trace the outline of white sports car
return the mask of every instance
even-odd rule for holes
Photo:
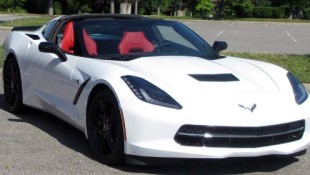
[[[301,83],[289,72],[275,65],[247,59],[220,56],[218,52],[227,48],[227,43],[218,41],[211,47],[200,37],[180,22],[160,20],[128,15],[106,15],[84,14],[58,17],[41,27],[18,27],[11,30],[4,43],[4,66],[3,73],[4,95],[10,112],[19,113],[27,106],[48,112],[58,117],[84,132],[90,143],[94,156],[101,162],[107,164],[120,164],[126,160],[133,163],[151,163],[155,160],[248,157],[268,155],[289,155],[306,151],[310,143],[310,103],[309,94]]]

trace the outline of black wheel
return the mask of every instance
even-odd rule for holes
[[[124,140],[122,122],[119,109],[118,104],[116,100],[111,91],[107,90],[103,90],[96,94],[91,103],[89,111],[87,117],[87,127],[88,137],[92,151],[97,160],[105,164],[120,164],[124,162]]]
[[[19,113],[23,111],[24,107],[24,106],[22,102],[22,86],[20,72],[18,65],[18,64],[15,58],[11,57],[6,61],[3,72],[3,76],[4,94],[7,106],[8,106],[8,110],[13,113]]]

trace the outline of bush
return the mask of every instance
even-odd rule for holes
[[[255,7],[253,10],[253,16],[255,17],[262,18],[266,15],[263,14],[265,14],[264,10],[265,12],[264,8],[265,9],[264,7]]]
[[[304,10],[303,14],[304,12],[304,16],[306,19],[310,19],[310,8],[308,8],[304,9]]]
[[[265,7],[265,18],[271,18],[273,15],[273,8],[271,7]]]
[[[283,9],[279,7],[275,8],[273,8],[273,17],[276,18],[283,18],[284,16],[284,9]]]
[[[252,13],[253,13],[254,6],[251,2],[250,0],[247,0],[242,3],[240,4],[235,4],[234,3],[233,8],[235,12],[236,17],[252,17]]]
[[[1,0],[0,3],[0,10],[3,11],[13,11],[15,7],[15,5],[14,0]]]
[[[57,15],[61,15],[62,13],[61,3],[59,2],[54,2],[54,14]]]
[[[240,4],[236,4],[233,6],[235,13],[235,15],[238,17],[244,17],[243,6]]]
[[[253,11],[253,16],[259,18],[273,18],[271,17],[278,18],[283,18],[284,14],[284,10],[282,8],[268,7],[255,7]]]

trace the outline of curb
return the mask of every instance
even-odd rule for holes
[[[14,28],[12,27],[1,27],[0,25],[0,30],[12,30]]]
[[[310,91],[310,84],[307,83],[305,84],[304,85],[308,91],[309,93]]]

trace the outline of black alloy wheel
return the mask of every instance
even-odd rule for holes
[[[18,65],[18,64],[15,58],[11,57],[6,61],[3,72],[4,95],[5,97],[6,103],[8,107],[9,112],[16,113],[21,113],[24,108],[24,106],[22,102],[22,86],[20,72]]]
[[[92,151],[97,160],[105,164],[120,164],[124,162],[124,140],[122,122],[120,114],[120,110],[117,102],[115,98],[110,90],[104,90],[97,93],[91,103],[87,118],[87,127],[88,137]]]

